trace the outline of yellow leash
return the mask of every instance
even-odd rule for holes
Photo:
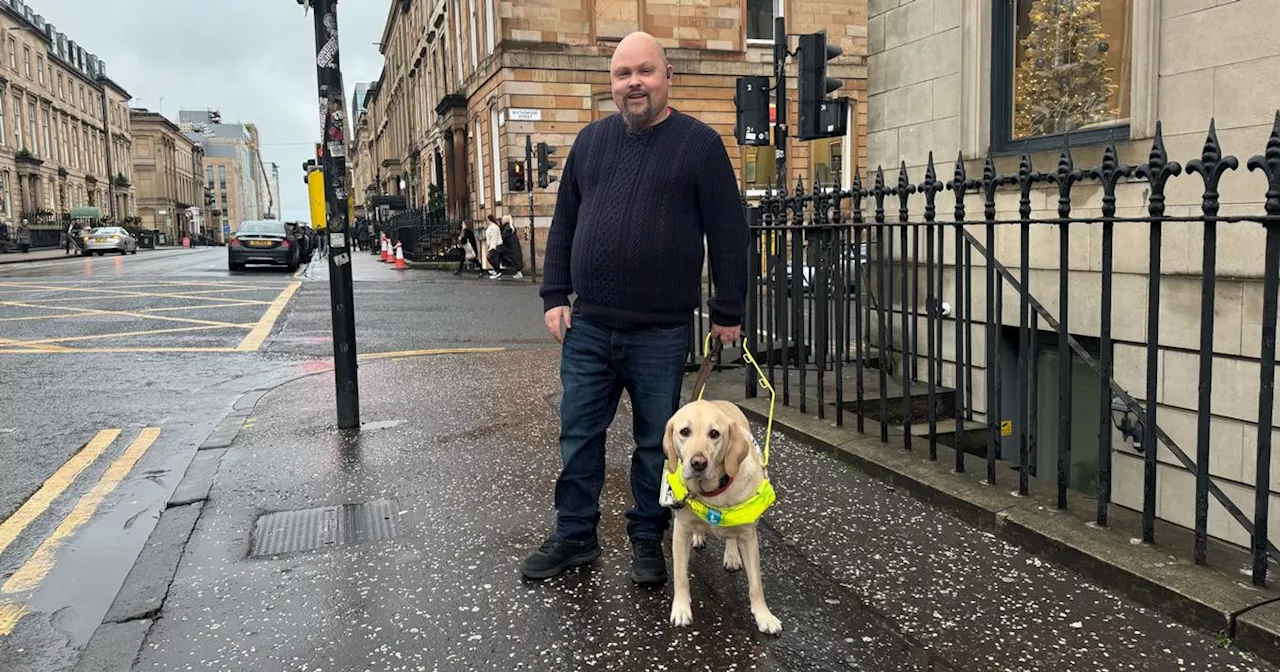
[[[767,467],[769,460],[772,422],[774,417],[776,393],[753,356],[743,342],[742,346],[743,358],[754,368],[758,375],[758,383],[770,392],[770,405],[766,431],[766,436],[763,454],[762,467]],[[704,342],[704,358],[710,356],[712,334],[708,333]],[[706,385],[702,385],[698,392],[698,400],[702,400]]]
[[[755,523],[776,500],[776,494],[769,479],[767,470],[776,394],[759,366],[744,344],[743,349],[744,359],[752,365],[759,377],[759,381],[770,393],[770,409],[766,431],[766,438],[761,461],[764,476],[757,490],[750,499],[737,505],[721,509],[711,507],[697,498],[685,485],[678,469],[672,473],[664,461],[663,472],[665,476],[659,495],[659,503],[666,507],[677,508],[688,506],[695,516],[711,525],[721,527],[731,527]],[[704,346],[704,366],[695,385],[698,387],[697,400],[702,400],[705,389],[705,378],[711,355],[711,335],[708,334]]]

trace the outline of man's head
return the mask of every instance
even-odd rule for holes
[[[635,132],[646,130],[666,117],[673,70],[666,58],[664,49],[654,36],[641,32],[635,32],[624,38],[617,47],[611,60],[610,71],[612,96],[629,130]]]

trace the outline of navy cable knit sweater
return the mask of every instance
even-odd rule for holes
[[[689,323],[698,305],[705,236],[715,291],[709,303],[713,323],[730,326],[742,324],[748,279],[749,237],[736,179],[723,141],[710,126],[672,109],[667,119],[642,134],[629,134],[620,114],[591,123],[578,135],[564,164],[545,256],[541,293],[545,310],[569,304],[569,296],[576,293],[579,315],[619,329]]]

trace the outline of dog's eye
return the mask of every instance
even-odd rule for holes
[[[714,440],[720,438],[721,433],[715,429],[711,429],[708,434],[709,437]]]
[[[691,434],[690,428],[686,427],[680,430],[679,433],[681,437],[688,438]]]

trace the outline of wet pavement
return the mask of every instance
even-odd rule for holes
[[[629,506],[630,421],[625,403],[609,434],[601,539],[605,554],[596,563],[539,584],[520,579],[516,563],[543,540],[553,522],[551,489],[557,470],[557,359],[554,351],[532,350],[377,361],[361,366],[363,431],[355,436],[335,431],[329,410],[333,379],[326,372],[283,385],[259,400],[251,425],[227,452],[166,601],[144,643],[137,670],[1144,670],[1274,670],[1089,583],[788,439],[774,436],[771,471],[780,499],[763,522],[761,554],[766,598],[786,628],[779,638],[757,633],[748,609],[744,576],[720,568],[720,543],[713,540],[692,560],[693,627],[679,630],[668,625],[670,589],[632,585],[622,512]],[[269,539],[258,518],[262,515],[363,503],[382,513],[360,518],[340,509],[311,529],[320,548],[255,557],[253,549]]]
[[[0,478],[0,670],[69,670],[103,617],[202,441],[242,393],[330,366],[328,283],[323,268],[292,274],[271,268],[228,273],[224,247],[143,252],[125,257],[75,258],[6,265],[0,269]],[[456,280],[447,274],[396,272],[368,257],[355,258],[357,321],[364,355],[459,345],[495,344],[509,337],[531,339],[541,328],[535,287]],[[147,427],[160,430],[157,438],[90,512],[85,505]],[[59,529],[47,572],[36,587],[7,592],[7,581],[30,565]],[[120,434],[80,470],[69,469],[90,443],[117,430]],[[497,329],[492,318],[477,336],[472,326],[486,323],[472,312],[522,317],[515,328]],[[293,283],[298,286],[274,322],[262,322],[274,302]],[[261,343],[235,351],[261,323]],[[483,298],[484,312],[467,304],[472,293]],[[201,322],[247,325],[233,329]]]

